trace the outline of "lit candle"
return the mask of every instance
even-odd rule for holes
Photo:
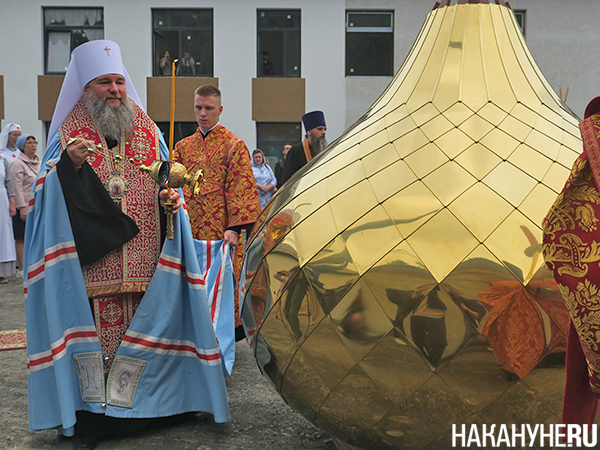
[[[169,155],[169,161],[172,162],[173,160],[174,135],[174,122],[175,100],[175,78],[176,68],[175,64],[178,60],[177,59],[172,61],[172,72],[171,95],[171,103],[170,126],[170,132]]]
[[[176,71],[175,64],[178,60],[177,59],[172,61],[172,72],[171,95],[171,104],[170,127],[169,157],[169,164],[172,164],[173,160],[174,134],[174,121],[175,99],[175,73]],[[172,210],[173,202],[172,204],[170,198],[172,191],[170,182],[168,185],[168,193],[169,199],[167,202],[167,227],[166,234],[168,239],[172,240],[174,235]]]

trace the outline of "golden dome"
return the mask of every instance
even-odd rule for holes
[[[450,5],[447,0],[430,12],[405,62],[383,94],[359,120],[284,186],[264,211],[254,229],[246,255],[242,318],[260,368],[287,402],[307,418],[342,441],[367,448],[441,448],[449,442],[451,423],[559,423],[565,368],[544,358],[550,353],[564,352],[567,314],[555,284],[540,255],[542,238],[541,221],[566,181],[570,166],[581,150],[577,119],[554,91],[533,59],[509,6],[484,2]]]

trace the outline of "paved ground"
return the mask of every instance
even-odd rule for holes
[[[234,373],[228,380],[232,420],[224,424],[215,424],[210,415],[196,414],[174,420],[162,420],[154,422],[153,426],[135,435],[124,438],[102,441],[97,449],[185,450],[189,449],[208,450],[268,450],[272,449],[291,450],[298,449],[335,450],[333,438],[319,430],[291,409],[271,387],[268,381],[261,375],[247,343],[243,341],[238,343]],[[71,449],[70,440],[58,436],[52,431],[29,433],[28,428],[26,365],[26,350],[0,351],[0,449]],[[0,330],[25,329],[25,321],[22,288],[22,280],[11,278],[9,284],[0,286]]]

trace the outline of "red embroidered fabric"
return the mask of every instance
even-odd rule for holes
[[[242,140],[221,125],[217,125],[204,140],[199,130],[193,135],[177,143],[174,150],[174,160],[183,164],[190,171],[204,169],[204,182],[197,197],[192,197],[187,186],[183,188],[194,238],[201,240],[218,240],[223,238],[223,233],[232,226],[250,226],[255,222],[261,211],[248,149]],[[234,275],[239,280],[243,257],[243,243],[240,235],[233,260]],[[238,293],[236,289],[235,296],[236,326],[240,326]]]

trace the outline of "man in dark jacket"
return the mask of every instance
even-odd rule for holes
[[[304,141],[291,147],[285,159],[282,182],[281,186],[296,172],[327,146],[325,139],[326,131],[326,125],[323,111],[312,111],[302,116],[302,121],[306,131],[306,137]]]
[[[277,185],[279,189],[283,184],[283,176],[286,158],[287,154],[293,145],[287,141],[282,147],[282,151],[283,157],[275,165],[274,171],[277,181]]]

